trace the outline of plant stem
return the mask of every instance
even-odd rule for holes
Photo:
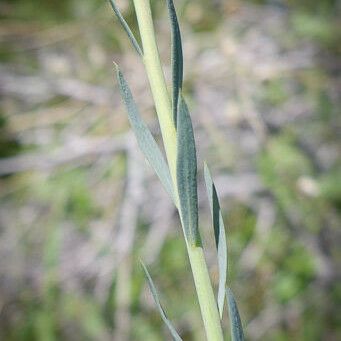
[[[219,314],[208,271],[202,247],[186,245],[189,257],[198,298],[207,338],[208,341],[223,341],[223,334],[220,322]]]
[[[170,100],[161,64],[158,50],[156,42],[152,16],[150,4],[150,0],[134,0],[134,4],[138,22],[143,49],[143,57],[157,113],[165,148],[167,158],[173,182],[176,200],[178,202],[177,182],[176,173],[177,148],[176,131],[173,120]],[[190,262],[200,307],[206,333],[208,341],[223,341],[223,335],[218,310],[213,291],[202,246],[191,246],[186,243]]]
[[[164,142],[166,154],[173,182],[176,184],[176,130],[173,122],[171,104],[160,60],[158,49],[156,42],[151,10],[149,0],[134,0],[134,4],[138,22],[143,49],[143,58],[149,80],[150,85],[156,109],[161,130],[162,137]]]

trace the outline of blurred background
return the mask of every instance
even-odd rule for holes
[[[156,137],[160,137],[146,76],[142,65],[105,0],[0,0],[0,202],[0,340],[58,340],[171,340],[151,299],[138,259],[142,258],[147,263],[169,316],[185,340],[205,340],[178,217],[170,200],[138,149],[129,127],[114,76],[113,60],[119,64],[131,86],[136,102]],[[339,151],[340,118],[338,114],[340,77],[340,2],[333,0],[254,0],[176,0],[183,39],[185,64],[185,92],[192,114],[198,151],[199,167],[200,223],[213,283],[217,285],[218,275],[210,215],[203,184],[202,163],[206,159],[214,176],[224,213],[229,243],[229,282],[236,295],[248,340],[341,340],[337,310],[341,289],[337,284],[340,234],[341,182]],[[170,80],[170,33],[165,1],[153,0],[155,23],[166,76]],[[137,30],[131,1],[117,1],[128,22]]]

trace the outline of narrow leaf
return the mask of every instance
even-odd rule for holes
[[[233,294],[230,288],[227,288],[226,291],[228,306],[230,323],[231,331],[231,340],[234,341],[244,341],[244,336],[240,317],[235,299]]]
[[[152,279],[146,267],[142,261],[141,264],[145,273],[146,279],[147,277],[149,287],[153,297],[155,304],[156,304],[159,311],[162,319],[168,328],[172,336],[174,341],[182,341],[181,337],[179,335],[167,317],[164,310],[161,305],[159,300],[157,291]]]
[[[227,246],[225,230],[222,214],[215,186],[211,176],[210,172],[206,163],[204,165],[204,173],[206,188],[212,216],[215,239],[218,257],[219,276],[218,297],[217,299],[220,316],[222,318],[224,304],[225,298],[225,290],[227,278],[228,265],[227,252]]]
[[[201,245],[199,230],[198,229],[198,208],[197,185],[197,170],[196,151],[192,125],[187,106],[181,94],[179,98],[178,109],[177,132],[177,145],[178,149],[177,154],[177,181],[179,197],[179,201],[180,215],[187,242],[193,245]]]
[[[121,25],[127,34],[129,38],[135,49],[140,56],[143,56],[143,53],[141,48],[136,39],[129,26],[122,15],[114,0],[109,0],[109,1],[114,12],[120,22]]]
[[[182,88],[183,76],[183,59],[182,44],[180,30],[176,13],[174,5],[173,0],[167,0],[167,4],[170,18],[172,31],[171,38],[171,52],[172,74],[172,85],[173,89],[172,98],[172,104],[173,118],[175,126],[177,126],[177,107],[179,94]]]
[[[128,117],[131,125],[136,137],[139,146],[147,160],[158,176],[162,184],[173,200],[174,200],[172,182],[169,170],[166,162],[155,140],[150,131],[140,116],[128,85],[125,80],[122,74],[116,64],[117,77],[122,97],[128,113]]]

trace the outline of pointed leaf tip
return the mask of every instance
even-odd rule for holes
[[[231,333],[231,340],[234,341],[244,341],[244,337],[242,325],[237,305],[233,294],[230,288],[227,288],[226,291],[228,306],[230,323]]]
[[[160,302],[156,288],[145,264],[141,261],[140,262],[143,269],[148,282],[149,287],[155,303],[158,309],[162,319],[168,328],[171,334],[174,341],[182,341],[181,337],[179,335],[168,318]]]
[[[129,87],[122,73],[117,66],[116,69],[117,77],[122,97],[128,113],[128,118],[137,140],[139,146],[147,160],[158,176],[164,187],[174,201],[173,186],[168,166],[153,136],[147,126],[141,118],[133,98]]]
[[[135,49],[140,56],[143,56],[143,53],[141,48],[134,35],[131,30],[129,26],[122,15],[114,0],[109,0],[110,3],[113,10],[121,25],[125,31],[128,36],[128,37],[132,44]]]
[[[206,188],[211,212],[213,224],[216,245],[218,257],[219,278],[218,295],[217,299],[220,316],[222,319],[225,297],[225,290],[227,278],[228,268],[227,244],[224,224],[221,210],[215,186],[210,172],[206,162],[204,164],[204,175]]]

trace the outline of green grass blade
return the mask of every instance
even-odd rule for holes
[[[179,197],[179,211],[187,242],[192,245],[201,245],[200,236],[198,228],[198,207],[197,184],[197,170],[196,151],[192,125],[187,106],[181,94],[179,98],[178,109],[177,132],[177,145],[178,149],[177,154],[177,181]]]
[[[110,4],[121,25],[127,34],[129,39],[137,52],[140,56],[143,56],[143,53],[141,48],[136,39],[129,26],[122,15],[114,0],[109,0]]]
[[[172,336],[174,341],[182,341],[181,337],[179,335],[167,317],[164,310],[161,305],[158,296],[157,290],[147,269],[143,262],[141,262],[141,264],[145,273],[146,279],[147,277],[149,287],[156,305],[160,313],[162,319],[168,328]]]
[[[231,340],[234,341],[244,341],[244,336],[240,317],[235,299],[233,294],[230,288],[227,288],[226,291],[228,305],[229,315],[231,330]]]
[[[174,200],[173,187],[169,169],[165,160],[155,140],[150,131],[140,116],[128,85],[118,67],[116,66],[117,77],[122,97],[128,112],[128,117],[131,125],[136,137],[139,146],[147,160],[158,176],[161,182],[173,200]]]
[[[177,126],[177,116],[178,98],[182,87],[183,77],[183,57],[181,37],[179,26],[173,0],[167,0],[167,4],[170,18],[171,22],[172,34],[171,58],[172,68],[172,85],[173,89],[172,98],[172,104],[173,118],[175,126]]]
[[[206,163],[204,165],[204,175],[207,192],[208,197],[212,216],[215,239],[218,257],[219,276],[218,297],[217,299],[220,316],[222,318],[224,304],[225,298],[225,292],[227,277],[228,269],[227,246],[225,230],[222,214],[215,186],[213,181],[208,167]]]

